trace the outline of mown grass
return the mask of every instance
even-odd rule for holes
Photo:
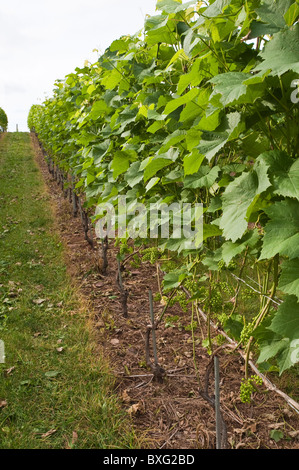
[[[0,365],[0,449],[74,448],[137,448],[136,439],[129,420],[113,390],[114,382],[107,362],[98,348],[90,326],[88,309],[80,299],[68,276],[63,259],[63,249],[56,231],[49,202],[42,178],[34,159],[29,133],[9,133],[0,141],[0,338],[5,342],[6,362]]]

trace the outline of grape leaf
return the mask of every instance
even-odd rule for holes
[[[250,207],[254,208],[253,201],[256,202],[256,198],[268,188],[271,184],[267,175],[267,167],[265,163],[258,160],[251,171],[242,174],[232,182],[229,185],[225,191],[222,198],[223,202],[223,213],[219,227],[223,229],[224,236],[234,242],[244,234],[248,224],[248,218],[250,215]]]
[[[128,167],[129,169],[130,161],[132,160],[132,156],[126,152],[124,151],[116,151],[111,165],[111,169],[113,169],[113,177],[116,178],[121,174],[127,171]]]
[[[140,170],[140,166],[141,162],[134,162],[134,163],[130,165],[129,169],[126,172],[124,177],[130,187],[132,188],[137,184],[143,180],[143,171]]]
[[[212,4],[205,10],[204,15],[208,17],[209,18],[215,17],[221,14],[228,5],[230,5],[230,4],[232,0],[214,0],[216,1]]]
[[[286,260],[282,265],[282,272],[280,276],[278,287],[280,289],[284,292],[288,294],[292,294],[296,295],[299,300],[299,257],[291,260]]]
[[[93,120],[97,120],[100,116],[102,116],[107,109],[107,105],[104,100],[97,100],[93,105],[90,113],[89,118]]]
[[[183,3],[179,0],[158,0],[156,7],[157,10],[161,10],[169,14],[173,13],[177,13],[183,11],[189,6],[193,5],[197,2],[194,0],[190,1],[186,3]]]
[[[226,73],[220,74],[209,81],[215,85],[213,92],[210,99],[211,103],[217,104],[217,95],[221,94],[220,103],[225,107],[233,104],[252,103],[259,97],[262,96],[264,88],[264,83],[259,83],[252,85],[247,85],[246,80],[252,78],[252,74],[239,72],[228,72]]]
[[[258,339],[260,346],[260,353],[257,362],[260,363],[267,361],[274,357],[276,358],[279,368],[280,375],[299,361],[299,304],[295,295],[290,295],[285,298],[284,302],[280,305],[269,326],[264,327],[261,325],[253,335]]]
[[[170,148],[175,146],[180,142],[185,139],[186,133],[186,131],[183,131],[178,129],[168,136],[166,138],[162,146],[159,151],[159,155],[160,154],[167,152]]]
[[[193,174],[198,171],[198,170],[204,159],[204,156],[199,153],[197,149],[194,149],[192,152],[184,157],[184,171],[185,175],[189,175]]]
[[[290,259],[299,257],[299,202],[291,199],[287,199],[283,201],[276,202],[269,207],[265,209],[266,214],[270,217],[270,221],[265,225],[265,234],[263,240],[263,246],[259,260],[270,258],[279,253],[288,256]]]
[[[233,258],[237,255],[245,251],[246,248],[255,246],[259,239],[259,235],[257,230],[248,232],[244,236],[241,240],[234,243],[230,241],[225,242],[222,246],[222,258],[227,266]]]
[[[291,340],[295,340],[299,338],[299,304],[295,295],[289,295],[279,307],[276,314],[273,319],[269,328],[272,331],[278,334]]]
[[[274,35],[272,40],[266,44],[265,48],[260,55],[262,62],[253,69],[255,71],[259,71],[263,73],[270,71],[270,75],[276,75],[280,76],[286,72],[291,70],[299,74],[299,25],[298,23],[288,29],[282,30]]]
[[[252,20],[251,26],[250,39],[261,36],[268,35],[272,35],[278,32],[282,29],[285,28],[286,24],[290,24],[287,20],[286,15],[289,7],[293,0],[263,0],[263,1],[260,7],[256,9],[260,21]]]
[[[193,64],[188,73],[184,74],[181,75],[178,84],[177,91],[178,95],[181,95],[186,89],[190,84],[193,87],[198,86],[204,77],[204,73],[201,69],[200,66],[202,61],[198,58]]]
[[[178,158],[179,154],[178,149],[172,148],[170,148],[167,153],[156,155],[155,157],[151,157],[148,161],[148,162],[144,168],[144,179],[145,183],[147,181],[153,176],[161,169],[169,165],[175,161]]]
[[[197,88],[193,88],[185,94],[168,102],[163,113],[167,115],[171,113],[179,107],[191,101],[199,94],[200,90]]]
[[[261,363],[267,361],[278,354],[289,347],[289,341],[285,338],[281,339],[281,337],[275,335],[272,341],[268,343],[264,342],[264,343],[261,347],[259,356],[257,360],[257,363]]]
[[[280,369],[280,376],[283,371],[289,368],[299,361],[299,304],[296,296],[290,294],[279,307],[269,327],[270,330],[279,335],[284,339],[288,339],[284,349],[278,358]]]
[[[237,137],[241,131],[243,124],[241,120],[241,116],[239,112],[234,112],[225,116],[224,120],[222,122],[215,131],[207,131],[203,132],[199,145],[195,147],[199,150],[199,152],[202,154],[210,161],[224,146],[228,141],[233,139]],[[198,126],[200,129],[201,120]],[[215,121],[218,122],[218,116]]]
[[[199,171],[195,174],[186,177],[184,185],[186,188],[190,188],[195,189],[204,187],[209,188],[213,185],[217,178],[220,170],[220,166],[214,166],[211,170],[209,166],[205,165],[200,167]]]
[[[259,156],[259,159],[263,159],[269,167],[268,173],[273,184],[274,194],[278,194],[287,197],[296,197],[299,201],[299,159],[295,160],[295,161],[284,152],[278,151],[270,151],[264,153]]]
[[[146,192],[147,192],[155,186],[160,180],[160,178],[158,177],[153,177],[153,179],[152,177],[146,186]]]
[[[181,268],[183,269],[175,270],[166,274],[165,275],[163,279],[163,290],[166,291],[170,289],[173,289],[179,286],[181,283],[188,275],[189,274],[186,268]]]
[[[293,3],[288,10],[284,15],[284,18],[286,22],[289,26],[293,24],[294,22],[298,20],[299,12],[299,4],[297,3]]]
[[[276,26],[278,30],[283,28],[287,25],[284,19],[284,14],[286,13],[293,1],[294,0],[263,0],[261,5],[256,11],[260,19],[265,23],[274,26]]]

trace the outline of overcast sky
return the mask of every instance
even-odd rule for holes
[[[27,131],[27,117],[31,105],[43,102],[46,97],[51,96],[55,80],[62,79],[76,68],[84,65],[85,60],[96,62],[98,55],[93,49],[98,49],[100,54],[116,39],[125,34],[134,34],[143,28],[145,16],[158,14],[155,9],[157,0],[12,0],[0,0],[0,105],[6,112],[9,122],[9,131],[15,131],[17,123],[19,131]]]

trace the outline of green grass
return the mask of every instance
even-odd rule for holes
[[[0,449],[70,448],[136,448],[136,439],[129,420],[114,390],[114,381],[108,364],[98,347],[90,325],[89,313],[69,279],[63,259],[63,250],[54,223],[50,205],[41,175],[36,164],[28,133],[8,133],[0,142],[0,338],[5,342],[6,364],[0,364]],[[52,430],[56,432],[45,435]]]

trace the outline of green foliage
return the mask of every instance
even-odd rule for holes
[[[271,357],[277,356],[280,374],[285,370],[290,368],[295,363],[299,361],[299,325],[298,321],[299,313],[299,305],[297,297],[293,295],[289,295],[283,303],[281,304],[268,329],[273,335],[268,341],[265,340],[264,346],[261,351],[259,358],[259,362],[267,361]]]
[[[37,127],[39,126],[42,119],[43,107],[42,105],[32,105],[29,111],[29,113],[27,119],[27,124],[29,129],[32,130],[36,129],[36,125]]]
[[[8,124],[8,120],[7,116],[5,112],[1,107],[0,110],[0,131],[2,128],[2,131],[6,131],[7,129]]]
[[[186,249],[185,240],[157,240],[159,250],[167,255],[169,266],[164,279],[165,289],[173,289],[186,279],[192,279],[196,287],[203,274],[237,268],[244,259],[247,268],[264,273],[265,285],[264,293],[273,297],[278,288],[284,301],[275,313],[261,301],[261,311],[253,312],[242,337],[246,344],[249,334],[253,335],[262,356],[278,358],[283,371],[298,362],[298,355],[292,354],[289,346],[295,339],[283,325],[289,322],[297,336],[299,323],[298,300],[299,217],[298,140],[299,106],[291,100],[292,84],[299,71],[298,52],[298,0],[248,0],[245,5],[241,0],[217,0],[209,4],[193,1],[184,4],[178,0],[159,0],[157,4],[158,14],[145,20],[144,36],[124,36],[113,42],[96,63],[77,69],[62,81],[57,81],[53,96],[39,106],[32,106],[28,119],[29,128],[34,127],[41,141],[56,163],[76,178],[78,191],[85,195],[87,207],[92,208],[103,202],[114,204],[118,195],[125,195],[127,204],[142,202],[148,209],[151,203],[202,203],[204,208],[204,233],[202,246],[194,251]],[[204,300],[210,308],[218,310],[222,300],[213,287]],[[151,248],[143,256],[152,262],[158,261],[157,248]],[[273,314],[270,330],[265,327],[256,334],[255,329]],[[241,323],[232,330],[241,331],[245,323]],[[177,262],[176,269],[170,267],[173,259]],[[257,320],[248,331],[253,316]],[[191,289],[194,299],[198,294]]]

